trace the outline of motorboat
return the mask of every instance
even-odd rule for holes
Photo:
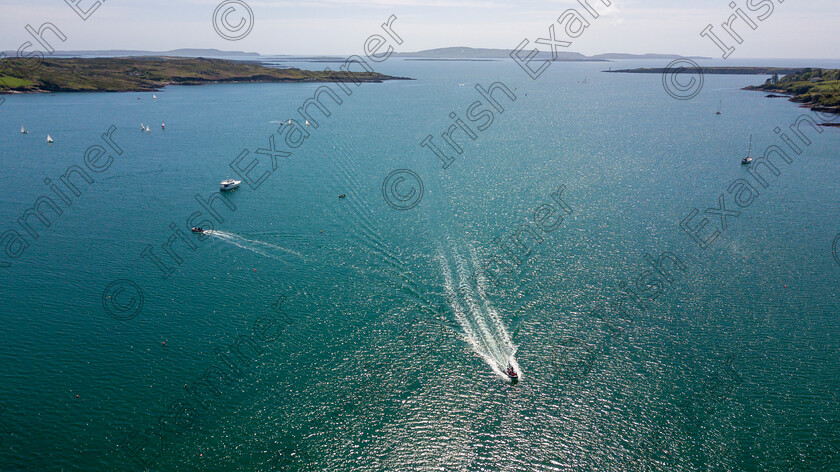
[[[28,132],[22,125],[21,130],[21,134],[28,134]]]
[[[230,179],[226,180],[225,180],[220,183],[220,190],[222,191],[226,191],[233,190],[239,187],[241,183],[241,181]]]
[[[337,198],[342,199],[346,198],[346,194],[342,194]]]
[[[166,122],[162,123],[161,128],[164,129],[166,128],[165,123]]]
[[[202,234],[206,231],[204,229],[199,227],[194,227],[196,228],[191,228],[191,231],[194,233]]]
[[[751,163],[752,161],[751,152],[752,134],[750,137],[750,141],[747,156],[742,159],[741,164],[743,165],[747,165]]]
[[[509,365],[505,372],[506,375],[514,382],[518,381],[519,377],[518,373],[517,373],[513,367],[513,366]]]

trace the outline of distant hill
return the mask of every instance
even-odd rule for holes
[[[448,47],[414,52],[400,53],[394,54],[397,56],[407,58],[440,59],[454,60],[459,59],[510,59],[511,50],[505,49],[494,49],[459,47]],[[558,61],[601,61],[604,59],[590,58],[579,53],[571,52],[558,52]],[[544,60],[552,58],[550,52],[541,52],[536,57]],[[522,54],[524,57],[527,53],[524,50]]]
[[[261,55],[254,52],[232,51],[224,51],[216,49],[175,49],[177,50],[163,51],[127,50],[95,50],[57,51],[50,56],[64,57],[68,56],[121,57],[152,56],[183,57],[258,57]],[[17,53],[13,51],[5,51],[9,57],[16,57]]]
[[[281,57],[290,61],[297,61],[318,62],[326,60],[344,61],[347,57],[315,56],[300,57],[291,55],[262,55],[256,52],[226,51],[215,49],[193,49],[183,48],[167,51],[127,50],[82,50],[58,51],[49,56],[58,57],[165,57],[250,58]],[[418,51],[393,54],[397,57],[433,60],[458,60],[481,59],[491,60],[504,59],[510,59],[511,50],[505,49],[476,48],[464,47],[448,47]],[[678,55],[664,54],[642,54],[610,53],[587,56],[576,52],[559,51],[557,61],[579,61],[596,62],[600,61],[641,59],[656,60],[673,60],[683,57]],[[535,57],[539,60],[551,60],[551,53],[547,51],[542,51]],[[16,51],[5,51],[6,56],[13,58],[17,56]],[[693,59],[710,59],[705,57],[693,57]],[[528,53],[523,51],[523,55]]]
[[[594,58],[598,58],[612,60],[673,60],[683,58],[684,56],[669,54],[656,54],[652,53],[642,54],[614,53],[608,53],[604,54],[600,54],[592,56]],[[712,59],[708,57],[691,57],[691,59]]]
[[[449,47],[419,51],[394,54],[398,56],[408,58],[439,59],[445,59],[449,60],[460,59],[509,59],[511,50],[505,49],[494,49],[459,47]],[[610,53],[588,56],[575,52],[559,51],[557,61],[599,61],[640,59],[657,60],[655,59],[672,60],[684,57],[679,55],[659,54],[642,54]],[[547,51],[541,51],[535,58],[543,60],[551,59],[551,53]],[[694,59],[709,59],[700,57]],[[522,56],[527,54],[524,50]]]

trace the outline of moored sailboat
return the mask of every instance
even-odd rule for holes
[[[750,138],[748,151],[747,156],[742,159],[741,163],[744,165],[750,164],[752,162],[751,151],[752,135],[750,135]]]

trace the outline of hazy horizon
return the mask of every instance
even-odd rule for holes
[[[27,24],[36,30],[45,23],[52,23],[68,38],[63,42],[51,36],[55,50],[94,50],[123,49],[161,51],[185,48],[253,51],[263,55],[358,55],[367,37],[380,31],[380,25],[392,15],[396,15],[395,29],[405,40],[398,52],[454,47],[513,49],[525,38],[531,41],[548,35],[548,28],[568,8],[584,9],[578,1],[528,2],[512,5],[492,0],[458,3],[442,0],[426,6],[415,0],[378,0],[372,3],[338,0],[261,2],[246,2],[253,15],[252,31],[238,42],[223,39],[213,28],[213,13],[222,1],[194,0],[176,6],[156,0],[136,4],[101,3],[97,8],[92,0],[75,0],[79,10],[92,12],[85,22],[64,2],[4,0],[5,15],[0,18],[0,50],[16,50],[33,37],[26,31]],[[721,58],[721,49],[700,33],[710,24],[717,35],[725,35],[720,25],[734,14],[727,1],[690,0],[676,6],[663,0],[611,2],[610,7],[598,0],[587,0],[599,16],[571,46],[560,50],[590,55],[615,52],[634,54],[675,54]],[[742,41],[725,38],[735,50],[728,59],[840,58],[840,46],[834,36],[839,13],[828,0],[819,0],[806,4],[762,0],[759,5],[773,4],[773,11],[749,8],[743,0],[735,5],[755,21],[755,30],[739,19],[734,26]],[[230,16],[239,21],[238,11]]]

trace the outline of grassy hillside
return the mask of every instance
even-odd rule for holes
[[[813,110],[825,112],[840,113],[840,70],[808,68],[799,73],[787,75],[780,78],[775,82],[770,78],[764,85],[746,87],[747,90],[757,90],[791,95],[791,101],[803,104]]]
[[[46,59],[39,64],[24,59],[14,58],[0,61],[0,93],[21,92],[25,93],[50,92],[108,91],[113,92],[140,91],[153,91],[167,85],[193,85],[211,83],[256,82],[317,82],[352,81],[351,77],[345,72],[334,72],[308,71],[297,69],[274,69],[251,63],[213,59],[198,58],[130,57],[132,58]],[[357,79],[364,82],[377,82],[397,78],[375,73],[353,73]],[[33,63],[38,66],[32,70]]]

